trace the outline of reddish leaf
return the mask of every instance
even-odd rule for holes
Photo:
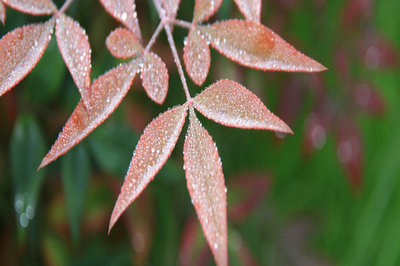
[[[159,104],[163,103],[167,94],[168,88],[168,82],[169,78],[168,71],[164,62],[154,53],[150,52],[150,53],[145,54],[142,75],[142,83],[148,96],[154,101]]]
[[[50,39],[54,24],[54,19],[50,19],[49,22],[34,24],[18,28],[6,34],[0,41],[0,96],[4,94],[18,83],[30,72],[40,59]]]
[[[110,221],[109,232],[120,216],[142,191],[153,178],[165,163],[173,149],[179,136],[184,123],[187,112],[187,105],[183,105],[170,110],[162,114],[148,125],[141,137],[138,143],[123,185],[114,208]]]
[[[134,34],[130,31],[126,29],[122,28],[118,28],[109,34],[106,40],[106,45],[111,54],[115,57],[125,59],[136,55],[142,52],[143,49],[139,41]]]
[[[375,70],[388,67],[395,68],[398,66],[399,60],[399,53],[395,46],[388,40],[384,37],[372,31],[371,34],[367,34],[366,36],[359,40],[357,49],[361,58],[360,59],[364,61],[365,65],[370,69]]]
[[[26,13],[34,15],[46,15],[54,13],[57,9],[53,2],[50,0],[3,0],[4,3],[12,8],[20,11]]]
[[[238,6],[241,12],[245,17],[248,20],[256,22],[260,22],[261,6],[262,3],[261,0],[235,0],[236,5]]]
[[[352,96],[354,101],[358,107],[365,111],[369,113],[378,115],[382,115],[385,109],[385,104],[383,98],[379,92],[379,91],[374,88],[369,84],[364,82],[360,82],[353,88],[352,92]]]
[[[207,20],[217,12],[219,8],[222,3],[222,0],[196,0],[195,3],[194,11],[193,22],[197,24],[199,22]]]
[[[227,265],[228,261],[227,254],[227,228],[226,205],[226,190],[221,163],[216,146],[208,132],[203,128],[194,113],[194,109],[190,108],[190,123],[184,146],[184,165],[186,176],[188,189],[207,240],[218,265]]]
[[[206,34],[213,47],[228,58],[245,66],[263,70],[272,70],[302,72],[316,72],[326,70],[326,68],[317,62],[299,52],[272,31],[263,25],[252,21],[236,20],[228,20],[205,26],[198,26],[199,29]]]
[[[139,23],[137,18],[135,0],[100,0],[101,4],[103,5],[107,12],[131,30],[140,41],[142,40],[141,32],[140,30]]]
[[[90,77],[91,69],[91,50],[87,35],[78,23],[71,18],[63,14],[61,14],[57,20],[56,27],[56,36],[59,49],[68,68],[78,88],[85,106],[89,106],[90,92],[90,87],[91,81]]]
[[[336,143],[337,153],[340,162],[343,166],[348,176],[353,187],[357,189],[361,186],[362,170],[362,156],[363,152],[360,132],[357,126],[353,121],[346,118],[344,118],[339,121]]]
[[[116,108],[124,97],[130,87],[136,73],[137,66],[137,62],[130,62],[130,63],[122,65],[111,70],[94,81],[91,87],[91,103],[87,111],[82,101],[80,101],[58,137],[56,142],[40,164],[39,169],[45,166],[56,159],[60,156],[65,153],[78,143],[105,120]]]
[[[221,80],[221,81],[214,83],[193,99],[194,107],[206,117],[227,126],[242,128],[264,129],[287,133],[292,133],[289,127],[282,121],[268,110],[266,106],[251,92],[241,85],[235,82],[228,80]]]
[[[203,84],[207,76],[209,70],[210,64],[211,59],[209,46],[199,33],[195,29],[190,31],[184,48],[184,62],[188,73],[192,80],[199,86]]]
[[[0,20],[4,26],[5,22],[6,16],[6,9],[4,4],[2,4],[4,3],[0,1]]]
[[[343,24],[347,27],[357,25],[358,20],[365,19],[370,19],[373,9],[373,4],[371,0],[351,0],[346,3],[344,9]]]
[[[162,5],[164,9],[166,12],[166,16],[172,19],[174,19],[176,16],[179,6],[181,0],[161,0]]]
[[[235,202],[229,202],[228,215],[230,221],[240,221],[244,219],[249,216],[262,199],[264,199],[269,186],[270,180],[270,176],[266,174],[243,174],[231,180],[231,182],[228,185],[230,191],[234,190],[234,194],[241,194],[240,199]]]

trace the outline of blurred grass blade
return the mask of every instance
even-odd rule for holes
[[[44,140],[36,121],[31,115],[20,115],[18,118],[14,128],[10,146],[11,173],[15,188],[15,199],[14,206],[17,213],[17,223],[23,227],[27,227],[30,220],[34,218],[36,204],[38,195],[44,176],[44,172],[36,172],[37,166],[39,165],[41,158],[45,153],[45,149]]]
[[[134,147],[138,141],[138,137],[129,126],[123,123],[117,122],[107,123],[93,132],[93,133],[89,138],[89,142],[90,150],[96,162],[102,170],[107,172],[113,175],[123,177],[126,172],[126,168],[130,161],[132,154],[132,147]]]
[[[66,201],[68,215],[72,237],[75,243],[79,242],[80,230],[80,223],[85,204],[85,202],[90,174],[91,170],[90,163],[87,151],[84,145],[79,145],[74,149],[72,150],[63,158],[61,167],[63,188]]]

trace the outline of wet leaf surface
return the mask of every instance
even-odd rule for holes
[[[217,49],[221,53],[230,59],[244,66],[262,70],[290,71],[295,72],[316,72],[326,70],[326,68],[317,62],[299,52],[275,33],[263,25],[255,22],[234,19],[216,23],[206,26],[197,26],[210,42],[213,48]]]
[[[188,188],[189,192],[204,233],[217,263],[220,266],[228,264],[227,249],[227,227],[226,204],[226,189],[222,170],[222,166],[216,146],[208,132],[204,129],[195,115],[192,108],[190,111],[190,123],[184,146],[184,164]]]
[[[235,82],[227,80],[221,80],[220,82],[214,83],[193,99],[194,107],[206,117],[219,123],[227,126],[250,129],[263,129],[272,130],[285,133],[292,133],[289,127],[281,120],[269,111],[263,103],[251,92],[241,85]]]
[[[211,59],[209,46],[199,33],[195,30],[190,30],[184,49],[184,62],[188,73],[192,80],[199,86],[203,84],[208,74]]]
[[[54,24],[54,18],[44,23],[34,24],[18,28],[6,34],[0,41],[0,96],[4,94],[22,80],[33,68],[37,63],[41,57],[49,42]]]
[[[85,106],[89,106],[90,90],[91,81],[90,77],[91,69],[91,50],[87,34],[83,28],[79,24],[71,18],[63,14],[61,14],[57,20],[56,27],[56,36],[60,52],[78,88]]]

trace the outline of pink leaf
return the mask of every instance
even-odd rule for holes
[[[199,29],[206,34],[213,47],[228,58],[245,66],[263,70],[272,70],[302,72],[316,72],[326,70],[324,66],[304,55],[287,43],[275,33],[263,25],[252,21],[236,20],[228,20],[205,26],[198,26]]]
[[[142,75],[142,83],[145,90],[149,97],[154,101],[159,104],[163,103],[167,94],[168,88],[168,82],[169,78],[168,71],[164,62],[155,54],[153,52],[145,54]]]
[[[166,12],[167,17],[174,19],[176,16],[179,6],[181,0],[161,0],[161,1],[163,7]]]
[[[261,0],[235,0],[236,5],[238,6],[241,12],[245,17],[248,20],[256,22],[260,22],[261,6],[262,3]]]
[[[106,45],[111,54],[115,57],[125,59],[136,55],[142,52],[143,49],[139,41],[134,34],[130,31],[126,29],[122,28],[118,28],[109,34],[106,40]]]
[[[371,85],[365,82],[360,82],[354,86],[351,92],[353,100],[358,107],[359,107],[364,111],[371,114],[380,115],[384,114],[385,108],[385,102],[379,90],[378,90]]]
[[[187,112],[187,105],[183,105],[170,110],[162,114],[148,125],[141,137],[138,143],[123,185],[114,208],[110,221],[109,232],[120,216],[142,191],[162,167],[170,155],[175,145],[183,126]]]
[[[93,130],[107,119],[110,114],[114,111],[126,94],[130,87],[136,73],[138,66],[138,62],[130,62],[130,63],[122,65],[111,70],[94,81],[91,87],[91,103],[87,111],[81,99],[62,131],[59,135],[57,140],[41,163],[39,169],[45,166],[56,159],[60,156],[65,153],[84,138]]]
[[[196,0],[195,2],[194,13],[193,22],[197,24],[197,23],[207,20],[217,12],[219,8],[222,3],[222,0]]]
[[[0,20],[4,26],[5,22],[6,16],[6,9],[4,4],[2,4],[4,3],[0,1]]]
[[[199,33],[195,29],[190,31],[184,48],[184,62],[188,73],[192,80],[199,86],[203,84],[207,76],[209,70],[210,64],[211,59],[209,46]]]
[[[141,42],[142,38],[138,20],[137,18],[135,0],[99,0],[104,7],[107,12],[131,30]]]
[[[251,92],[241,85],[235,82],[228,80],[221,80],[221,81],[214,83],[193,99],[194,107],[201,113],[208,118],[216,122],[227,126],[250,129],[250,128],[272,130],[287,133],[292,133],[289,127],[281,120],[269,111],[265,105]]]
[[[18,83],[30,72],[40,59],[50,39],[54,24],[54,19],[50,19],[48,22],[35,24],[30,25],[18,28],[6,34],[0,41],[0,96],[4,94]]]
[[[57,9],[53,2],[50,0],[3,0],[4,3],[12,8],[20,11],[26,13],[34,15],[48,15],[53,13],[58,10]]]
[[[227,254],[227,226],[226,203],[226,190],[221,163],[216,146],[208,132],[204,129],[195,115],[193,109],[190,109],[190,123],[184,146],[184,164],[186,175],[188,189],[207,240],[218,265],[227,265],[228,261]]]
[[[91,78],[90,80],[91,66],[91,50],[87,35],[86,34],[84,29],[75,21],[71,18],[63,14],[61,14],[57,20],[56,27],[56,36],[59,49],[68,68],[78,88],[85,106],[89,105]]]

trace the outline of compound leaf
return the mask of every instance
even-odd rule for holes
[[[195,3],[194,11],[193,22],[197,24],[199,22],[207,20],[217,12],[219,8],[222,3],[222,0],[196,0]]]
[[[3,0],[4,3],[12,8],[20,11],[26,13],[34,15],[48,15],[53,13],[58,10],[57,9],[54,3],[50,0]]]
[[[165,163],[174,148],[183,126],[187,112],[187,105],[183,105],[172,109],[162,114],[149,124],[144,131],[137,145],[127,174],[110,219],[109,232],[120,216],[142,191],[153,178]]]
[[[123,24],[133,32],[137,38],[141,41],[142,39],[139,23],[137,18],[135,0],[99,0],[104,7],[107,12]]]
[[[56,34],[58,46],[61,54],[78,88],[85,106],[89,106],[90,90],[90,85],[91,81],[90,77],[91,69],[91,50],[87,35],[86,34],[84,29],[75,21],[71,18],[63,14],[61,14],[57,20],[56,27]]]
[[[287,133],[292,133],[289,127],[281,120],[269,111],[265,105],[251,92],[241,85],[235,82],[228,80],[221,80],[221,81],[214,83],[193,99],[194,107],[201,113],[208,118],[217,122],[218,123],[228,126],[249,129],[261,129],[272,130]]]
[[[137,65],[136,61],[129,62],[131,63],[121,65],[113,69],[96,79],[91,86],[91,103],[87,110],[82,101],[80,101],[55,142],[51,149],[40,164],[39,169],[45,166],[56,159],[60,156],[65,153],[78,143],[105,120],[116,108],[124,97],[130,87],[136,73]]]
[[[33,24],[18,28],[6,34],[0,41],[0,96],[4,94],[22,80],[33,68],[37,64],[49,42],[54,24],[54,19],[51,19],[44,23]]]
[[[209,40],[212,46],[228,58],[244,66],[264,70],[292,71],[293,72],[316,72],[326,70],[326,68],[317,62],[299,52],[275,33],[263,25],[252,21],[239,20],[233,19],[205,26],[197,26],[206,36]]]
[[[184,48],[184,62],[188,73],[192,80],[199,86],[203,84],[208,74],[211,59],[209,46],[199,33],[195,29],[190,31]]]
[[[164,62],[154,53],[150,52],[145,54],[144,58],[143,69],[141,77],[142,77],[142,84],[148,96],[154,101],[159,104],[162,104],[164,101],[168,91],[168,85],[169,77],[167,68]]]
[[[130,31],[124,28],[118,28],[109,34],[106,40],[106,45],[108,49],[113,56],[117,58],[125,59],[136,55],[142,51],[143,49],[139,41],[134,34]]]
[[[227,254],[227,232],[226,197],[226,189],[222,170],[222,166],[216,146],[206,129],[203,128],[194,113],[193,108],[190,111],[190,123],[184,146],[184,167],[186,175],[188,189],[207,240],[218,265],[227,265],[228,261]]]
[[[241,12],[245,17],[248,20],[260,23],[261,6],[262,4],[261,0],[234,0],[236,4]]]

